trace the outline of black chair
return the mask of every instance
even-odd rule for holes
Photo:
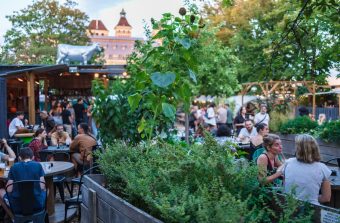
[[[66,182],[66,176],[62,175],[58,175],[53,177],[54,189],[54,196],[56,196],[56,189],[57,187],[62,201],[63,202],[65,201],[65,197],[64,193],[65,183],[70,195],[71,193],[71,191],[69,186]],[[61,161],[70,162],[70,157],[69,153],[65,152],[54,152],[52,155],[54,160],[57,161]]]
[[[27,222],[40,223],[49,222],[48,216],[46,212],[46,207],[47,189],[43,190],[42,191],[45,197],[43,204],[39,204],[38,199],[34,193],[34,189],[38,187],[42,184],[46,185],[45,183],[39,180],[26,180],[22,181],[17,181],[11,184],[7,185],[5,189],[7,198],[8,198],[9,206],[14,216],[14,223],[23,223]]]
[[[79,189],[77,194],[78,195],[65,200],[65,210],[64,223],[68,222],[67,221],[67,213],[68,209],[77,208],[79,213],[78,217],[78,221],[80,221],[81,215],[81,210],[80,206],[82,202],[81,187],[82,183],[83,184],[82,180],[83,180],[84,175],[91,173],[92,170],[97,169],[98,169],[98,166],[93,166],[82,173],[81,177],[79,179]]]
[[[336,160],[337,162],[338,167],[340,167],[340,157],[336,157],[338,158],[333,158],[326,161],[325,163],[326,165],[329,164],[333,164],[335,163],[330,162]]]

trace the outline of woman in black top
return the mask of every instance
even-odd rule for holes
[[[247,119],[246,114],[246,107],[242,106],[238,115],[235,117],[234,122],[234,126],[236,127],[236,131],[237,135],[238,136],[242,128],[245,127],[245,120]]]

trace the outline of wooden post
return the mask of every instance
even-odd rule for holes
[[[315,118],[316,104],[316,95],[315,97],[316,89],[316,84],[313,84],[312,88],[313,100],[313,104],[312,113],[314,118]]]
[[[47,100],[48,102],[47,97],[48,93],[49,81],[50,80],[46,79],[44,81],[44,95],[45,99],[44,106],[44,110],[47,111],[48,109],[48,104]]]
[[[29,122],[32,125],[36,124],[35,123],[35,94],[34,89],[35,81],[35,77],[34,73],[28,73],[27,76],[27,86],[28,104]]]

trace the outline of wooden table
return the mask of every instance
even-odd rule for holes
[[[33,138],[34,134],[35,133],[22,133],[20,134],[16,134],[14,135],[16,138],[23,139],[21,140],[25,143],[30,143]]]

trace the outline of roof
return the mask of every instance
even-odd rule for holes
[[[119,21],[117,25],[118,26],[126,26],[131,27],[131,26],[128,22],[126,18],[126,13],[123,8],[120,14],[120,16],[121,16]]]
[[[89,25],[89,29],[92,30],[107,30],[107,29],[101,20],[92,20]]]

